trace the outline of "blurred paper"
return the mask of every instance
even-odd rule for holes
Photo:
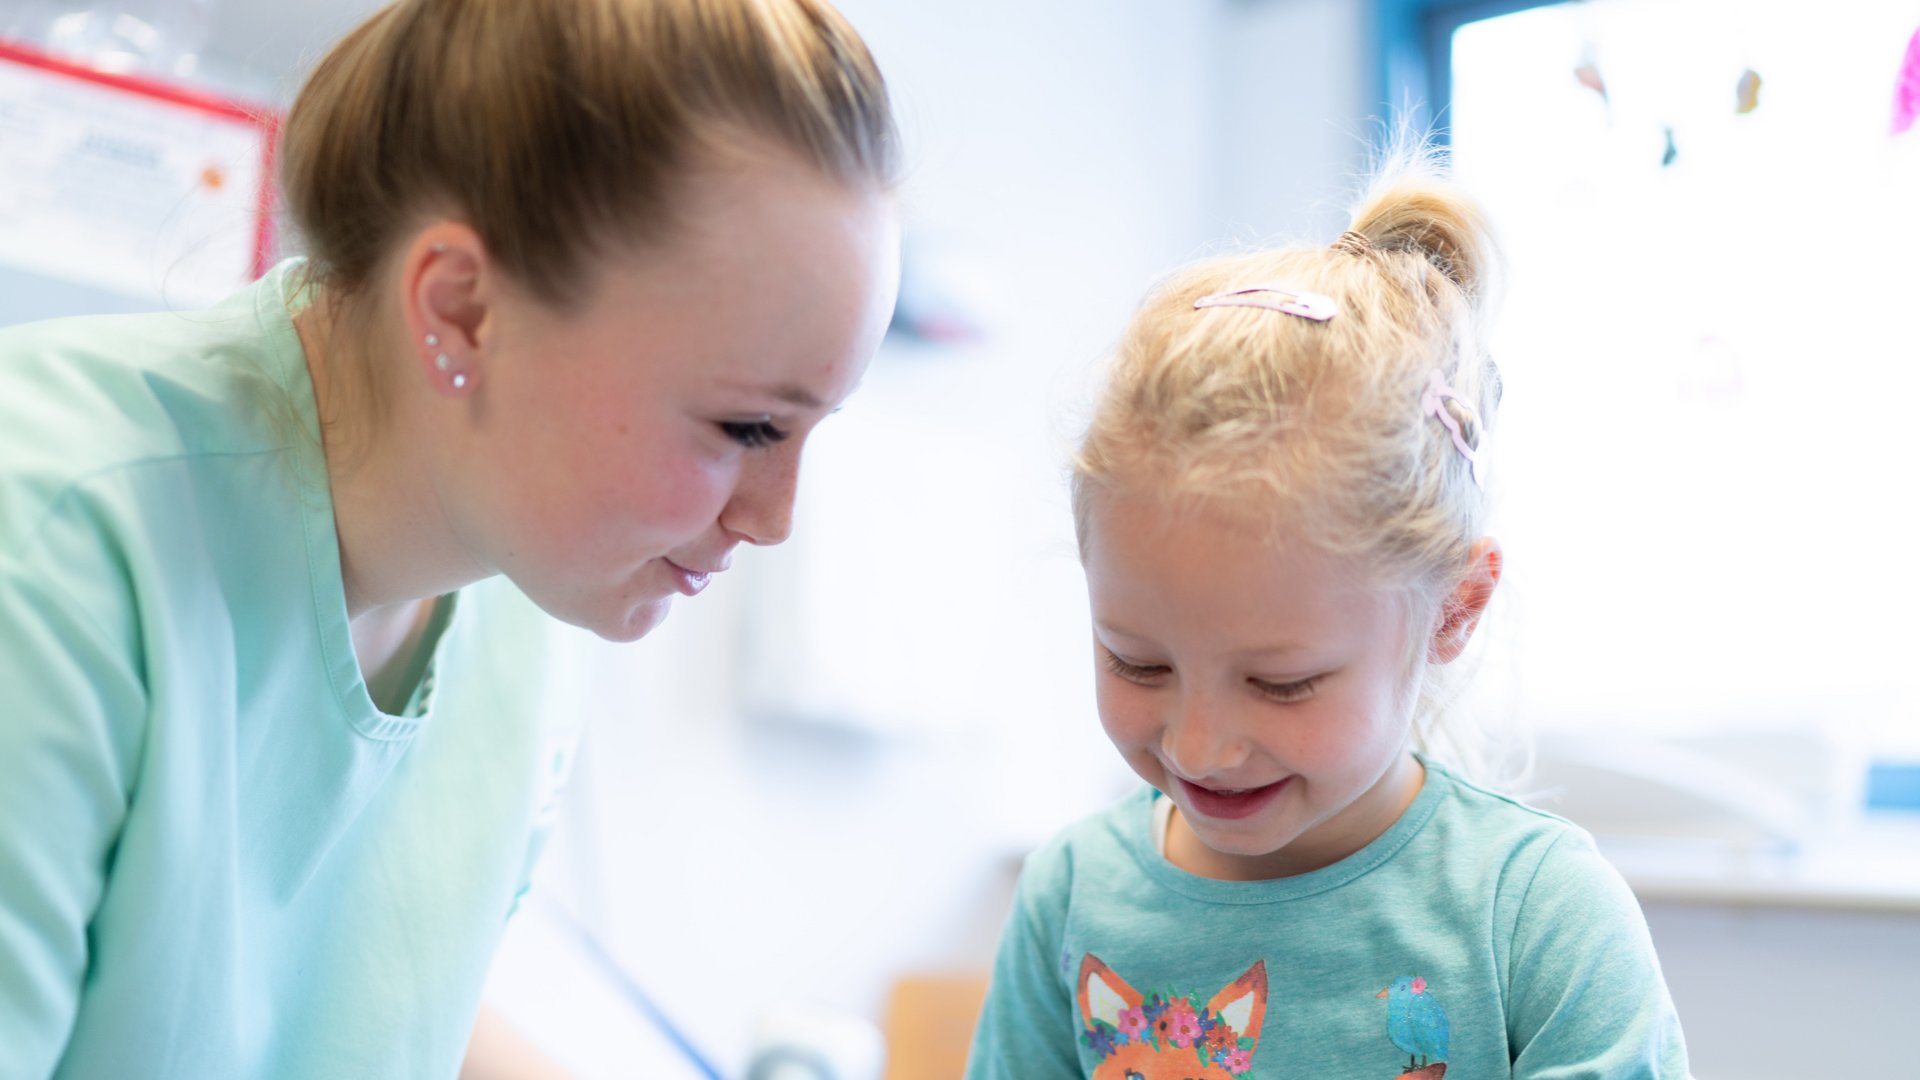
[[[142,78],[107,75],[0,40],[0,239],[0,264],[127,296],[153,299],[175,306],[201,306],[218,301],[264,270],[270,238],[266,213],[274,121],[272,112]]]

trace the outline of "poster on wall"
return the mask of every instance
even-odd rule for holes
[[[268,109],[148,78],[103,72],[0,38],[0,265],[175,307],[198,307],[215,302],[263,273],[272,250],[271,203],[277,113]]]

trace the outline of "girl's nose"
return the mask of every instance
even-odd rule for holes
[[[1165,760],[1184,777],[1197,781],[1226,775],[1239,768],[1248,758],[1250,751],[1229,705],[1203,694],[1185,693],[1180,695],[1163,729],[1161,748]]]

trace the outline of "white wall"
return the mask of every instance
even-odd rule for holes
[[[210,34],[201,56],[201,69],[207,78],[221,82],[236,92],[254,95],[271,102],[289,103],[306,73],[331,43],[385,4],[377,0],[212,0],[213,15]]]
[[[1220,86],[1218,150],[1210,195],[1234,227],[1234,238],[1266,241],[1333,240],[1348,223],[1346,203],[1365,166],[1367,143],[1380,133],[1368,102],[1366,4],[1337,0],[1245,0],[1231,4],[1217,43],[1216,65]]]

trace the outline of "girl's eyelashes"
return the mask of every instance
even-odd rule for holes
[[[1278,683],[1251,677],[1246,681],[1262,696],[1272,701],[1288,704],[1306,700],[1313,695],[1322,676],[1317,675],[1309,678],[1286,683]],[[1099,650],[1103,666],[1112,673],[1126,680],[1139,683],[1150,683],[1171,671],[1168,665],[1143,665],[1131,663],[1102,646]]]
[[[769,418],[750,421],[720,421],[719,426],[726,436],[740,445],[749,449],[765,447],[785,440],[790,434],[774,426]]]
[[[1101,647],[1100,652],[1104,664],[1110,672],[1129,681],[1144,682],[1166,673],[1169,669],[1163,665],[1136,665],[1121,658],[1108,649]]]
[[[1250,677],[1248,682],[1263,696],[1271,700],[1282,703],[1294,703],[1311,697],[1320,679],[1320,675],[1289,683],[1275,683]]]

